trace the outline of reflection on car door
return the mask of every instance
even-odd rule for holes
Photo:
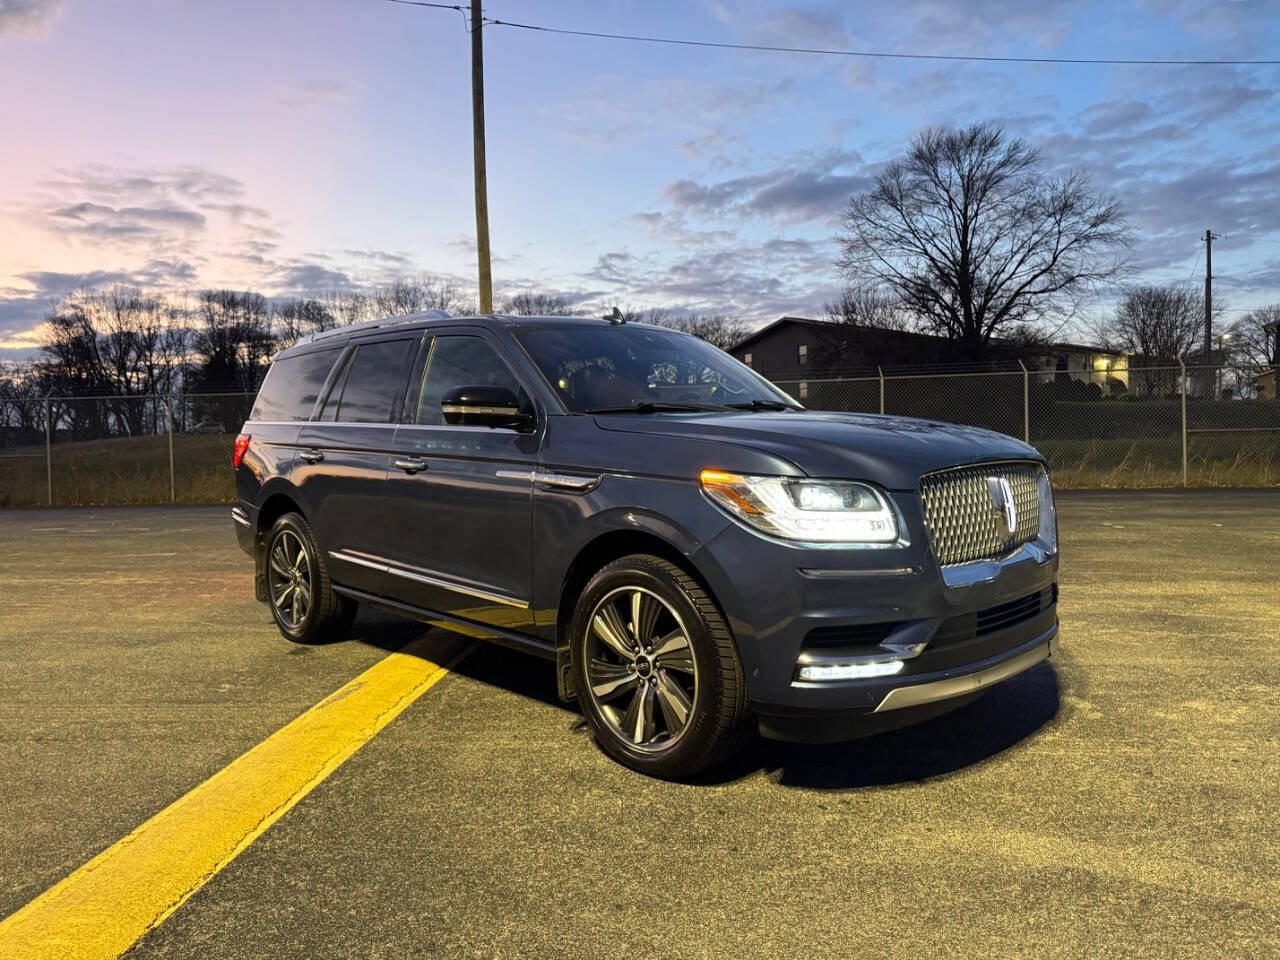
[[[385,546],[398,599],[450,615],[515,630],[532,628],[531,591],[531,526],[532,482],[542,430],[524,434],[512,429],[447,425],[439,402],[446,391],[459,386],[503,386],[529,402],[500,345],[488,332],[478,328],[448,328],[434,333],[414,371],[421,370],[420,389],[408,391],[415,400],[395,434],[393,464],[388,472],[387,499],[396,509],[395,535]]]
[[[401,336],[360,341],[348,353],[345,364],[331,386],[319,419],[305,424],[299,436],[299,464],[295,471],[299,488],[312,511],[312,523],[321,549],[327,553],[335,579],[357,588],[375,590],[385,578],[368,562],[360,562],[384,537],[379,528],[393,524],[384,496],[393,439],[411,365],[422,338]]]

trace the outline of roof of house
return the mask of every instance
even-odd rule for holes
[[[833,321],[791,316],[784,316],[753,332],[729,349],[735,351],[749,346],[784,324],[794,324],[810,326],[834,326]],[[876,334],[904,341],[914,340],[918,343],[939,341],[947,339],[936,335],[909,331],[873,328]],[[1066,350],[1091,353],[1100,353],[1118,356],[1125,355],[1121,352],[1096,345],[1088,345],[1065,342],[1055,342],[1045,346],[1047,350]]]

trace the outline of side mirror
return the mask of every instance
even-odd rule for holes
[[[530,410],[522,408],[516,395],[506,388],[494,386],[478,385],[452,388],[443,395],[441,401],[442,417],[447,424],[511,428],[524,431],[532,429],[536,420]]]

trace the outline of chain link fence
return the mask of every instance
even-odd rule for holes
[[[1273,368],[1177,366],[1060,371],[1012,370],[971,373],[927,372],[900,374],[885,370],[866,376],[829,379],[777,379],[774,383],[811,409],[902,415],[972,425],[1020,437],[1039,449],[1050,462],[1057,486],[1068,487],[1214,486],[1280,486],[1280,411]]]
[[[1269,368],[1171,366],[1091,371],[880,372],[867,376],[776,380],[776,384],[811,409],[893,414],[974,425],[1027,440],[1047,457],[1060,487],[1191,486],[1280,486],[1280,401],[1276,400],[1275,373]],[[0,506],[79,505],[227,502],[235,497],[231,461],[234,437],[252,409],[253,393],[90,397],[0,400]]]
[[[230,465],[235,436],[253,406],[254,393],[86,397],[0,400],[0,506],[140,504],[171,502],[198,503],[227,502],[235,497]]]

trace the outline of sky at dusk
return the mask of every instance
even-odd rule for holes
[[[496,297],[536,288],[587,301],[771,319],[785,313],[815,315],[840,286],[834,237],[839,210],[922,126],[992,120],[1041,147],[1048,168],[1081,168],[1122,200],[1136,229],[1134,275],[1151,282],[1199,281],[1205,227],[1224,236],[1214,245],[1215,291],[1235,311],[1280,299],[1280,67],[1013,65],[866,60],[635,44],[492,27],[485,31],[490,212]],[[173,293],[222,286],[294,296],[426,272],[474,288],[469,39],[460,14],[371,0],[0,0],[0,359],[29,355],[38,342],[37,324],[53,298],[79,286],[120,282]],[[1275,58],[1280,51],[1280,5],[1270,0],[1129,0],[1040,2],[904,0],[888,3],[653,2],[488,0],[488,16],[567,28],[739,42],[926,53],[1108,57]]]

